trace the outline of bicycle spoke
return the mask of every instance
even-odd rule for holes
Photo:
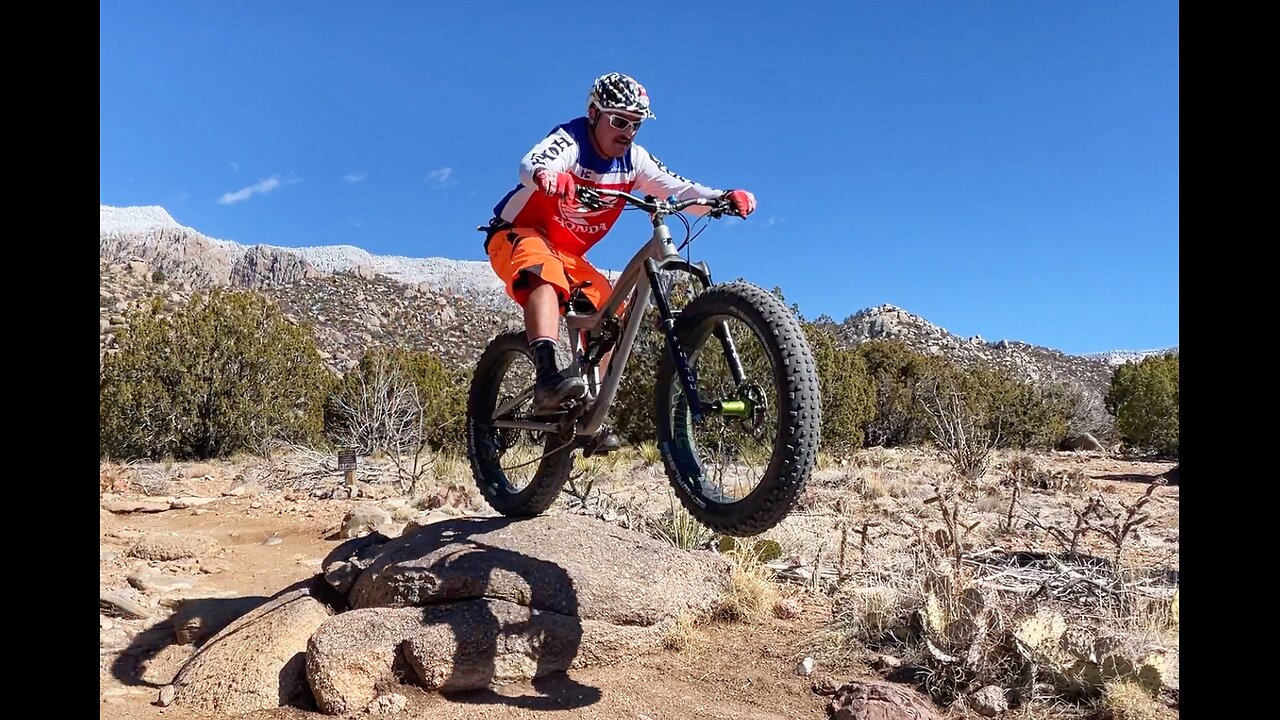
[[[514,491],[519,491],[531,483],[537,471],[537,463],[544,455],[544,434],[536,431],[512,428],[491,427],[495,448],[496,461]],[[530,416],[533,383],[535,372],[531,359],[514,353],[499,385],[497,408],[492,419],[521,419]]]
[[[748,325],[727,317],[707,321],[727,320],[745,375],[745,384],[740,387],[735,381],[721,345],[710,333],[698,347],[690,348],[690,359],[698,378],[700,399],[706,403],[747,401],[748,417],[726,415],[708,415],[702,422],[689,424],[690,441],[702,470],[703,492],[716,495],[719,502],[735,502],[748,496],[764,477],[773,448],[778,407],[772,382],[773,368],[761,341]],[[688,405],[678,385],[672,389],[675,395],[673,407]],[[746,398],[742,389],[748,386],[758,388],[764,395],[759,398]]]

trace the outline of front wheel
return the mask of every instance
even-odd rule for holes
[[[656,382],[656,409],[658,444],[668,478],[688,512],[709,528],[728,535],[750,536],[772,528],[791,510],[816,462],[821,416],[819,380],[813,355],[797,318],[777,296],[749,283],[737,282],[711,287],[684,307],[676,322],[676,331],[696,376],[699,399],[704,407],[715,407],[696,421],[670,354],[665,355]],[[740,379],[734,376],[731,348],[735,348],[742,371]]]
[[[466,420],[468,453],[474,479],[486,502],[503,516],[526,517],[541,514],[552,504],[568,478],[572,467],[572,447],[561,441],[555,433],[495,426],[495,409],[511,406],[501,416],[509,420],[534,420],[532,409],[532,391],[536,374],[525,331],[509,331],[494,337],[477,362],[469,391]]]

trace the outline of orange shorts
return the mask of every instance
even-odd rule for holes
[[[612,288],[607,278],[583,258],[569,253],[564,253],[551,248],[539,232],[529,227],[514,227],[495,232],[488,244],[488,253],[491,265],[505,285],[506,293],[523,307],[531,289],[526,273],[535,275],[555,288],[559,299],[561,315],[565,312],[570,294],[579,288],[597,309],[603,308],[610,295]]]

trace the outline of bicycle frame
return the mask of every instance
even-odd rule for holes
[[[653,219],[654,232],[650,239],[625,266],[604,307],[592,313],[567,312],[565,316],[573,359],[570,369],[580,372],[586,381],[588,394],[585,408],[575,421],[575,434],[580,437],[592,437],[599,431],[616,396],[622,374],[634,345],[649,302],[652,298],[657,306],[666,335],[669,351],[675,353],[678,372],[696,418],[703,411],[697,400],[696,380],[674,333],[674,321],[667,299],[660,285],[658,272],[669,270],[685,271],[697,277],[705,288],[711,286],[710,271],[704,262],[691,264],[679,254],[663,216],[655,215]],[[593,342],[609,331],[610,321],[616,319],[625,300],[628,308],[618,330],[619,336],[603,378],[599,378],[599,366],[585,357]],[[504,415],[534,394],[532,386],[494,410],[493,427],[556,432],[560,423],[504,419]],[[731,349],[732,341],[718,327],[717,334]]]

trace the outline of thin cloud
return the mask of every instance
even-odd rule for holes
[[[362,173],[350,173],[343,176],[344,181],[349,184],[355,184],[363,181],[367,179],[368,175],[369,174],[361,172]]]
[[[229,166],[233,171],[238,172],[240,169],[239,164],[233,161],[228,163]]]
[[[229,205],[244,201],[257,194],[264,194],[272,191],[284,184],[291,184],[297,181],[286,181],[281,179],[280,175],[275,175],[234,192],[226,193],[218,200],[219,204]]]
[[[785,218],[780,218],[774,215],[770,215],[763,225],[766,227],[770,227],[785,222]]]
[[[457,184],[456,180],[451,180],[453,169],[450,167],[443,167],[432,171],[427,176],[427,180],[433,182],[437,188],[453,185]]]

